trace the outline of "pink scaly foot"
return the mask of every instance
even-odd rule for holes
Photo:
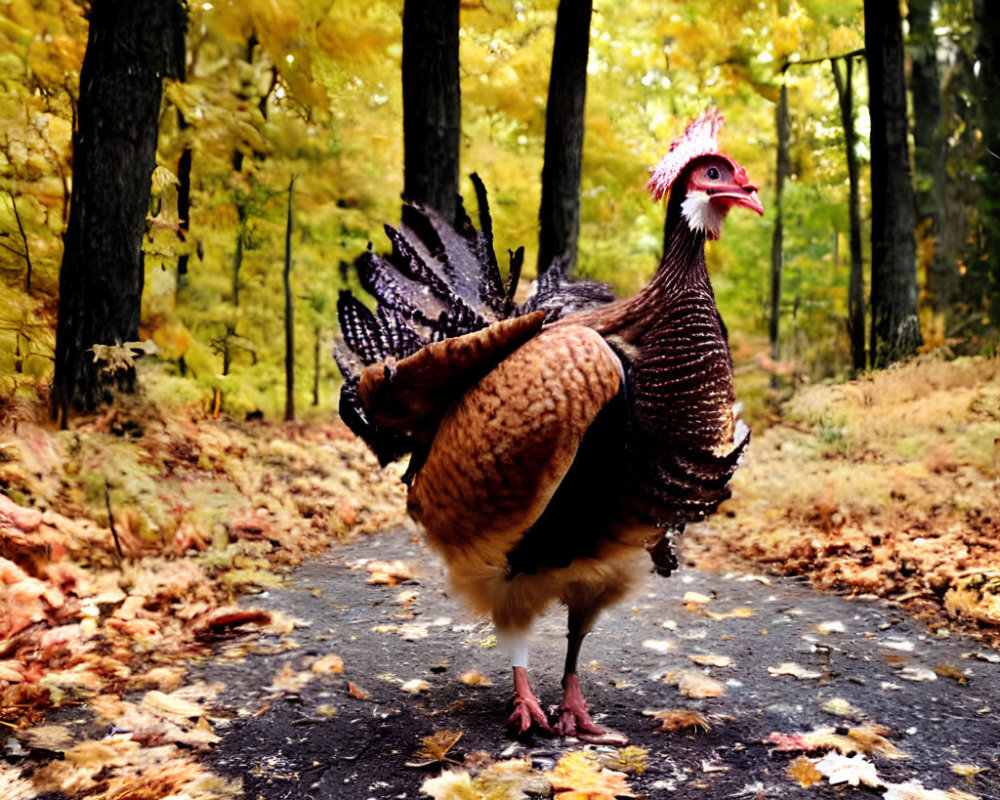
[[[514,686],[515,692],[513,700],[514,711],[507,722],[508,729],[514,737],[520,737],[535,729],[552,736],[553,731],[541,706],[530,686],[525,668],[517,666],[513,668],[514,674]]]
[[[628,738],[619,732],[597,726],[590,717],[575,673],[567,673],[563,678],[564,695],[560,710],[560,717],[555,726],[555,732],[562,736],[572,736],[590,743],[623,746],[628,743]]]

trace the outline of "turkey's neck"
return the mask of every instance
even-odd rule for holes
[[[635,296],[564,318],[568,322],[587,325],[605,336],[630,342],[681,295],[693,293],[713,295],[706,265],[704,249],[705,235],[690,228],[678,209],[671,208],[671,219],[667,226],[669,232],[666,238],[663,258],[655,275]]]

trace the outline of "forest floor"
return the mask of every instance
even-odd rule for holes
[[[585,690],[604,723],[628,733],[633,746],[619,750],[558,741],[511,742],[501,735],[510,678],[488,626],[465,616],[448,598],[441,568],[405,523],[398,470],[382,470],[342,426],[238,423],[134,400],[59,432],[37,422],[31,405],[7,407],[0,450],[0,800],[343,797],[512,798],[553,793],[565,800],[635,795],[677,797],[882,797],[892,800],[1000,799],[996,722],[1000,675],[1000,361],[928,358],[854,383],[801,390],[754,439],[731,498],[711,521],[688,529],[682,574],[650,585],[606,617],[585,644]],[[537,688],[545,701],[555,700],[562,643],[561,619],[550,613],[539,630]]]

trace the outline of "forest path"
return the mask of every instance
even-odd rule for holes
[[[581,683],[598,721],[628,735],[632,745],[648,750],[645,772],[627,778],[634,792],[653,798],[801,798],[890,797],[888,790],[819,783],[804,789],[787,771],[801,752],[779,749],[770,736],[874,724],[886,727],[888,740],[908,758],[869,757],[886,785],[918,781],[932,793],[897,796],[939,798],[968,796],[1000,800],[1000,658],[996,652],[960,635],[932,634],[884,601],[819,594],[802,581],[750,575],[715,575],[684,568],[666,581],[651,575],[632,599],[606,612],[583,645]],[[511,685],[506,655],[493,645],[491,626],[471,618],[449,597],[442,562],[408,532],[397,529],[354,540],[295,570],[287,587],[250,598],[246,602],[309,623],[287,635],[222,646],[222,656],[203,663],[192,677],[224,684],[216,708],[234,718],[207,759],[212,771],[242,779],[246,797],[263,800],[319,798],[419,798],[421,784],[441,767],[411,768],[424,738],[440,731],[463,732],[449,756],[457,761],[477,750],[498,759],[527,755],[535,768],[551,770],[562,753],[586,747],[577,741],[542,738],[519,744],[503,736]],[[564,614],[555,607],[534,627],[531,677],[542,704],[557,703],[564,646]],[[366,563],[397,559],[416,565],[417,577],[394,586],[370,584]],[[698,710],[712,730],[662,732],[647,711]],[[343,659],[343,673],[309,669],[318,658],[333,654]],[[493,685],[470,686],[459,678],[470,670],[480,671]],[[957,764],[985,769],[967,780],[953,769]],[[720,688],[697,677],[718,681],[724,694],[698,698],[680,692],[710,693]],[[401,688],[412,680],[427,682],[416,694]],[[371,695],[365,700],[348,693],[353,686]],[[613,760],[613,748],[590,749]]]

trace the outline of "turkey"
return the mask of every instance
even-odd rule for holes
[[[705,264],[705,240],[717,238],[728,211],[739,205],[763,215],[763,207],[744,169],[718,151],[717,136],[723,117],[712,107],[687,126],[652,172],[648,187],[656,201],[669,194],[664,255],[652,280],[633,297],[617,300],[604,283],[566,280],[558,268],[546,271],[525,303],[514,302],[523,250],[511,254],[507,281],[503,280],[493,248],[491,222],[482,183],[473,175],[479,210],[478,231],[462,208],[454,225],[424,207],[414,228],[385,228],[393,249],[385,258],[369,250],[356,262],[362,285],[378,302],[374,313],[349,292],[342,292],[338,305],[342,336],[335,355],[344,377],[340,410],[343,418],[385,464],[409,454],[407,508],[447,563],[452,586],[474,611],[490,616],[513,665],[514,698],[508,726],[515,736],[534,730],[602,743],[623,743],[624,737],[593,722],[576,674],[581,643],[603,608],[621,599],[649,566],[667,576],[676,565],[670,542],[687,522],[704,519],[729,495],[729,482],[749,441],[749,430],[737,416],[731,356]],[[555,600],[568,608],[568,635],[561,704],[550,720],[528,682],[528,633],[533,620]]]

